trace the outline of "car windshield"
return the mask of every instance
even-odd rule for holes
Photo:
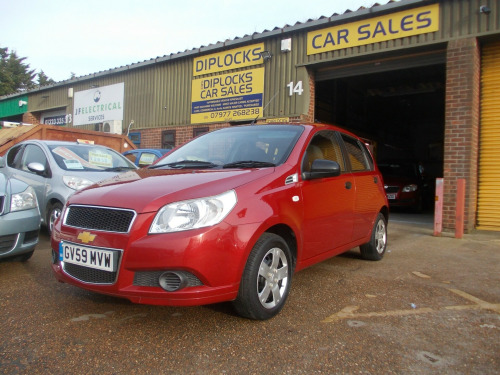
[[[382,163],[378,165],[379,169],[384,176],[390,176],[411,177],[417,177],[417,170],[415,165],[410,163]]]
[[[284,163],[304,129],[300,125],[253,125],[252,126],[230,127],[202,135],[172,152],[150,168],[197,168],[253,168],[272,167]]]
[[[73,144],[75,145],[51,145],[49,148],[58,166],[64,170],[79,171],[118,171],[132,169],[136,169],[135,165],[118,153],[105,147]]]

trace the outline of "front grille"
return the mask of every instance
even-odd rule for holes
[[[70,226],[85,229],[124,233],[128,232],[135,217],[135,212],[131,210],[91,206],[83,206],[72,205],[68,209],[65,219],[64,224]]]
[[[8,252],[12,250],[14,247],[18,239],[18,234],[14,234],[12,235],[0,236],[0,254],[3,254]]]
[[[389,186],[385,187],[386,194],[387,193],[397,193],[399,191],[399,187],[397,186]]]
[[[141,286],[160,287],[159,280],[160,276],[167,271],[142,271],[134,273],[134,278],[133,285],[137,286]],[[193,286],[199,286],[203,285],[201,281],[194,275],[188,272],[182,271],[174,271],[177,273],[182,275],[186,278],[188,287]]]
[[[65,262],[63,268],[65,273],[83,282],[97,284],[113,284],[116,280],[117,275],[117,271],[113,272],[106,271],[87,267]]]
[[[137,272],[134,274],[134,278],[133,285],[138,286],[143,286],[160,287],[159,280],[159,278],[164,271],[147,271],[145,272]]]
[[[35,242],[38,240],[39,232],[40,231],[37,230],[33,231],[25,232],[23,244],[27,244],[30,243]]]

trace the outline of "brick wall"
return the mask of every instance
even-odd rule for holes
[[[27,112],[22,115],[22,122],[25,123],[35,125],[39,125],[40,123],[40,115],[38,115],[38,118],[35,114],[28,112]]]
[[[161,148],[161,142],[162,132],[166,130],[169,131],[175,131],[176,137],[175,145],[178,146],[192,139],[193,137],[193,132],[195,128],[209,128],[210,131],[231,126],[229,123],[219,123],[215,124],[209,124],[207,125],[203,124],[176,126],[171,126],[163,128],[134,129],[134,132],[141,132],[141,144],[137,148]],[[302,115],[299,117],[292,117],[288,120],[293,123],[312,122],[314,110],[313,106],[308,115]],[[258,120],[256,124],[264,124],[266,121]]]
[[[162,136],[162,132],[166,130],[171,131],[175,131],[175,145],[178,146],[192,139],[193,137],[193,132],[195,128],[209,128],[209,131],[230,126],[228,123],[221,123],[217,124],[211,124],[207,125],[199,124],[195,125],[171,126],[163,128],[153,128],[134,130],[141,133],[141,141],[140,148],[161,148]]]
[[[480,80],[480,49],[476,38],[469,38],[450,41],[447,50],[447,61],[445,123],[444,160],[444,189],[443,212],[443,229],[450,231],[455,230],[456,188],[456,179],[466,179],[464,226],[466,233],[474,228],[476,219],[477,197],[477,174],[479,139],[479,116]]]
[[[314,122],[315,120],[315,77],[313,72],[312,71],[308,71],[309,85],[309,93],[310,97],[308,105],[308,112],[307,116],[302,116],[303,120],[309,122]]]

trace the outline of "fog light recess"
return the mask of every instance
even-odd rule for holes
[[[159,283],[162,288],[167,291],[172,292],[177,291],[184,288],[188,285],[188,280],[183,273],[172,271],[168,271],[161,274],[159,278]]]

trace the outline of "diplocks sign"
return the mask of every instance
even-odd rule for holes
[[[216,75],[212,74],[241,68],[245,68],[264,63],[260,54],[264,49],[264,44],[260,43],[218,53],[204,56],[194,59],[193,64],[192,96],[191,123],[202,123],[253,119],[262,116],[264,81],[264,68],[255,68]]]
[[[124,83],[117,84],[96,88],[75,93],[73,120],[75,126],[98,123],[111,120],[123,120]]]
[[[264,83],[264,68],[257,68],[248,70],[214,76],[192,80],[192,104],[191,123],[199,123],[253,119],[262,116],[262,107]]]
[[[263,59],[260,54],[264,49],[264,43],[261,43],[213,54],[200,57],[194,59],[193,70],[193,76],[197,76],[225,71],[233,69],[246,67],[263,63]]]
[[[309,55],[380,42],[427,33],[439,31],[439,4],[435,4],[427,6],[391,14],[375,18],[313,31],[307,34],[307,54]]]

